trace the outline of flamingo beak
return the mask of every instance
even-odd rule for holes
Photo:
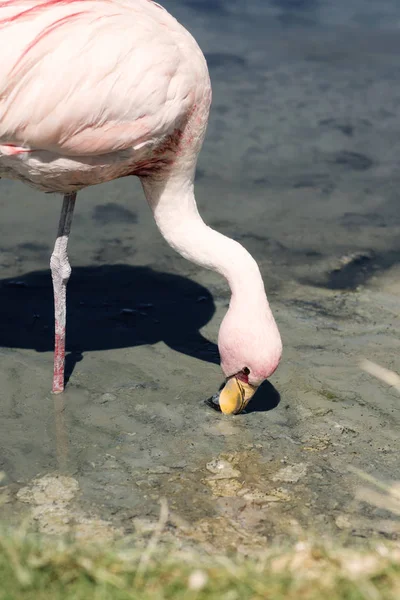
[[[219,394],[219,406],[222,412],[227,415],[238,414],[244,410],[258,388],[240,380],[235,376],[228,378],[224,387]]]

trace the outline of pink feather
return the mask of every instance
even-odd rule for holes
[[[128,150],[156,143],[180,128],[196,104],[201,103],[208,76],[205,61],[192,61],[182,46],[181,40],[193,47],[193,54],[200,58],[199,50],[193,39],[166,11],[159,11],[156,3],[147,0],[51,0],[11,0],[0,3],[0,46],[7,49],[0,65],[0,144],[36,150],[46,150],[61,156],[93,156]]]

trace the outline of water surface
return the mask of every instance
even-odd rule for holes
[[[298,535],[299,529],[363,540],[371,535],[398,538],[400,528],[390,513],[354,499],[361,481],[348,468],[349,463],[389,482],[398,477],[399,400],[394,391],[363,373],[358,366],[363,356],[400,372],[398,326],[400,212],[398,208],[399,82],[398,70],[400,7],[396,1],[251,0],[170,0],[163,4],[194,33],[207,57],[215,94],[207,137],[200,159],[196,187],[199,207],[207,223],[244,244],[259,262],[285,345],[283,364],[245,415],[228,419],[208,409],[203,403],[221,384],[216,344],[218,328],[230,297],[225,282],[178,257],[159,236],[137,182],[125,179],[80,193],[70,241],[71,276],[68,304],[68,389],[61,398],[50,395],[52,360],[52,297],[48,263],[56,231],[61,199],[36,193],[20,184],[1,180],[0,443],[0,471],[4,471],[2,517],[18,521],[28,510],[41,530],[60,531],[73,525],[100,519],[127,533],[158,516],[160,498],[166,497],[172,514],[168,526],[173,534],[227,546],[260,545],[277,536]],[[52,510],[35,490],[54,500]]]

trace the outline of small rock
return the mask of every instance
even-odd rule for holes
[[[110,402],[112,402],[116,400],[116,396],[110,393],[104,393],[100,398],[100,403],[103,404]]]
[[[282,469],[275,474],[272,479],[274,481],[280,481],[288,483],[296,483],[307,474],[308,465],[304,463],[298,463],[300,464],[290,465]]]
[[[214,476],[213,479],[228,479],[237,478],[240,476],[240,472],[231,465],[228,461],[220,459],[215,459],[207,463],[206,467],[209,472],[213,473]]]
[[[348,516],[346,515],[339,515],[335,520],[336,525],[339,529],[343,530],[347,530],[352,528],[352,525]]]
[[[42,505],[47,505],[51,503],[61,505],[69,503],[75,496],[79,489],[78,483],[74,478],[63,476],[55,476],[47,475],[43,477],[33,480],[32,485],[20,489],[17,494],[18,500],[31,504]]]

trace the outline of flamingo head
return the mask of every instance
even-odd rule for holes
[[[225,387],[219,392],[218,401],[219,407],[224,414],[237,414],[243,411],[263,381],[272,375],[278,366],[282,352],[282,341],[276,324],[268,304],[263,303],[259,309],[249,310],[242,310],[232,303],[220,327],[218,342],[222,369],[226,378]]]

